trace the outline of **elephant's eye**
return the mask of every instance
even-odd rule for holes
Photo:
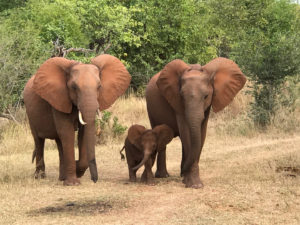
[[[207,99],[208,95],[206,95],[205,94],[204,99]]]
[[[97,89],[98,91],[101,87],[100,83],[97,87]]]

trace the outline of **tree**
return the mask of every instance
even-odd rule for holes
[[[299,14],[295,5],[285,0],[275,1],[277,0],[260,0],[246,4],[248,22],[243,25],[244,29],[241,40],[235,44],[232,55],[243,68],[246,73],[250,78],[253,88],[252,94],[254,97],[254,102],[252,105],[251,114],[255,123],[263,127],[269,124],[272,116],[276,113],[281,86],[284,82],[286,77],[295,75],[299,72],[300,64],[300,25]]]
[[[219,56],[224,56],[232,58],[242,67],[244,72],[250,79],[252,88],[251,91],[255,101],[251,104],[251,116],[256,124],[263,127],[269,124],[278,107],[278,96],[286,77],[295,75],[299,72],[300,64],[300,32],[299,7],[286,0],[247,0],[243,1],[235,0],[223,0],[221,5],[217,0],[212,0],[208,3],[215,11],[216,15],[213,19],[213,23],[220,29],[216,38],[220,40],[220,43],[218,52]],[[218,3],[219,7],[216,7]]]

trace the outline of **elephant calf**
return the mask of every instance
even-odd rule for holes
[[[125,145],[120,152],[122,160],[125,157],[121,152],[125,149],[127,161],[129,172],[129,179],[132,183],[136,181],[136,172],[142,165],[146,166],[141,178],[141,181],[145,182],[148,184],[154,184],[153,178],[152,167],[154,163],[157,152],[161,151],[165,151],[167,144],[174,138],[174,134],[172,129],[166,125],[161,125],[157,126],[152,129],[147,129],[143,126],[139,125],[132,125],[128,131],[128,135],[125,141]]]

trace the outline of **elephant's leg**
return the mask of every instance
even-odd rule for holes
[[[196,189],[201,188],[204,186],[200,178],[199,171],[199,166],[200,154],[199,156],[193,165],[192,164],[191,171],[186,175],[188,176],[184,176],[184,180],[183,181],[186,185],[186,187],[191,187]],[[201,150],[203,146],[203,141],[202,143]]]
[[[157,153],[156,151],[155,153],[151,155],[151,161],[152,159],[151,163],[152,162],[151,168],[151,172],[152,172],[152,168],[155,162],[156,157]],[[142,174],[141,179],[142,181],[147,179],[147,172],[146,168],[145,168]]]
[[[152,162],[152,158],[149,158],[145,164],[145,169],[142,175],[141,181],[144,182],[145,182],[149,185],[153,185],[154,183],[154,177],[152,171],[152,167],[153,163]]]
[[[169,173],[167,172],[166,163],[166,147],[163,148],[165,149],[163,149],[158,152],[157,161],[157,172],[156,170],[155,177],[158,178],[164,178],[169,177]]]
[[[181,167],[181,171],[182,171],[185,159],[185,153],[183,143],[182,145],[182,154]]]
[[[184,174],[182,174],[183,176],[183,181],[182,181],[185,185],[187,187],[196,188],[194,189],[202,188],[203,186],[203,184],[200,179],[199,172],[199,167],[200,153],[199,156],[196,160],[192,165],[190,171]],[[182,155],[183,159],[187,157],[186,154],[185,149],[182,144],[182,149],[183,153]],[[182,160],[181,168],[182,170],[184,160]]]
[[[76,175],[76,166],[75,161],[74,146],[74,130],[69,130],[70,134],[69,135],[64,136],[60,137],[62,142],[63,152],[63,162],[64,172],[65,176],[64,185],[71,185],[71,186],[80,184],[80,182]],[[72,134],[73,132],[73,135],[70,135]]]
[[[63,166],[65,178],[64,183],[64,185],[78,185],[81,183],[80,182],[76,175],[76,166],[75,159],[74,144],[75,138],[74,123],[72,119],[72,115],[64,113],[59,112],[52,108],[54,117],[55,125],[57,130],[58,136],[62,144],[63,154]]]
[[[59,154],[59,180],[61,181],[65,180],[65,176],[64,172],[65,174],[63,159],[63,149],[62,144],[60,140],[61,139],[56,138],[58,139],[55,139],[57,146]]]
[[[184,148],[183,144],[182,143],[182,154],[181,167],[181,171],[182,171],[184,164],[186,156],[185,158],[186,151],[185,153]],[[180,175],[184,177],[183,178],[182,182],[185,184],[186,182],[186,176],[183,176],[182,174]]]
[[[141,177],[141,181],[144,182],[147,180],[147,174],[146,167],[143,172]]]
[[[136,182],[136,174],[137,170],[133,170],[131,166],[128,165],[129,173],[129,181],[132,182]]]
[[[34,137],[35,146],[35,150],[36,162],[36,167],[35,176],[34,174],[35,179],[44,178],[46,177],[45,171],[44,154],[44,147],[45,139],[37,137]]]
[[[183,184],[184,182],[186,185],[186,187],[198,188],[202,188],[204,186],[200,179],[199,172],[199,165],[200,155],[206,138],[206,134],[208,121],[210,112],[210,106],[205,112],[205,118],[203,122],[202,121],[201,134],[201,143],[200,154],[198,154],[198,157],[192,166],[190,172],[188,172],[186,176],[184,176]]]
[[[82,126],[79,128],[78,135],[78,142],[79,156],[79,160],[76,161],[76,173],[77,177],[81,177],[83,176],[85,172],[88,167],[87,152],[84,142],[83,136],[84,132],[84,126]]]
[[[198,161],[196,161],[192,166],[190,171],[184,175],[184,179],[183,182],[184,182],[186,187],[196,188],[196,189],[204,187],[203,186],[203,184],[200,179],[199,172],[199,168]]]

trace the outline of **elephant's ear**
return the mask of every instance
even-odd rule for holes
[[[154,131],[157,135],[158,139],[158,150],[162,150],[168,143],[170,143],[174,136],[174,133],[172,129],[168,126],[164,124],[162,125],[160,125],[153,128],[153,133]]]
[[[36,73],[34,77],[33,86],[34,91],[42,98],[48,102],[53,107],[57,110],[66,113],[70,113],[72,110],[72,103],[70,99],[66,82],[67,82],[66,71],[73,65],[78,62],[73,61],[60,57],[55,57],[47,60],[40,66]]]
[[[141,136],[146,130],[147,129],[143,126],[139,125],[135,124],[137,125],[133,125],[129,128],[128,133],[128,138],[131,144],[135,145],[137,148],[141,149],[140,141],[139,141],[141,137]]]
[[[214,78],[214,94],[212,100],[212,105],[214,112],[218,112],[230,103],[238,92],[242,89],[246,81],[246,78],[236,63],[231,60],[224,58],[221,57],[214,59],[202,67],[209,72]]]
[[[100,68],[101,73],[100,77],[101,81],[101,87],[98,96],[99,107],[101,111],[108,108],[116,101],[116,99],[120,96],[126,91],[131,81],[131,77],[129,73],[121,61],[115,57],[107,54],[103,54],[96,57],[91,60],[92,63]]]
[[[160,73],[159,77],[156,83],[161,93],[168,102],[177,113],[183,113],[184,106],[183,105],[180,93],[180,78],[184,71],[190,67],[184,62],[182,60],[176,59],[167,64]]]

